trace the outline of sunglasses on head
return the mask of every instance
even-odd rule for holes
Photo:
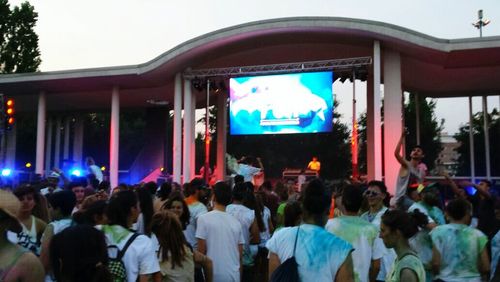
[[[381,194],[377,192],[372,190],[366,190],[364,193],[365,196],[377,196]]]

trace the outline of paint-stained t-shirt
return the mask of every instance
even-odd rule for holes
[[[386,281],[389,282],[405,282],[401,280],[401,271],[405,269],[409,269],[413,271],[417,276],[418,281],[422,282],[426,281],[425,271],[422,263],[418,257],[414,254],[407,254],[400,259],[396,259],[396,260],[391,271],[388,275]]]
[[[441,255],[441,260],[440,273],[434,278],[446,281],[468,281],[472,282],[481,280],[480,274],[478,268],[478,259],[480,254],[486,246],[488,239],[481,231],[462,224],[446,224],[433,229],[430,234],[433,245]]]
[[[381,240],[377,240],[379,232],[376,226],[357,216],[342,216],[329,220],[326,225],[326,230],[350,243],[354,248],[352,255],[355,279],[356,282],[367,282],[369,279],[369,272],[371,261],[379,259],[383,256],[385,249]]]
[[[339,269],[353,249],[351,244],[344,240],[330,233],[323,228],[315,225],[307,224],[302,224],[298,233],[298,237],[295,256],[298,266],[298,270],[301,281],[310,281],[321,282],[326,281],[330,282],[334,280]],[[293,255],[294,244],[298,227],[285,227],[274,233],[270,240],[265,244],[269,251],[276,254],[282,263]]]
[[[439,225],[442,225],[446,223],[444,215],[440,208],[433,206],[432,208],[421,201],[411,205],[408,210],[408,212],[412,212],[417,209],[422,213],[426,215],[428,218],[429,223],[435,223]]]

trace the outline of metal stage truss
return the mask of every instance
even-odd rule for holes
[[[189,69],[183,72],[183,78],[188,79],[214,77],[232,77],[258,75],[286,73],[302,72],[321,71],[330,70],[340,72],[350,71],[353,69],[363,69],[367,66],[372,64],[372,57],[357,57],[355,58],[351,58],[328,60],[301,62],[264,65],[231,67],[223,68],[201,69]]]

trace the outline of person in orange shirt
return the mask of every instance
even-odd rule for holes
[[[309,162],[307,169],[315,171],[319,174],[321,168],[321,164],[318,160],[317,157],[313,157],[312,159],[313,160]]]

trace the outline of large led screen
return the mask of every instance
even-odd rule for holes
[[[230,78],[230,134],[235,135],[260,134],[283,134],[328,132],[332,131],[333,99],[332,87],[333,77],[332,72],[313,72],[309,73],[299,73],[276,75]]]

